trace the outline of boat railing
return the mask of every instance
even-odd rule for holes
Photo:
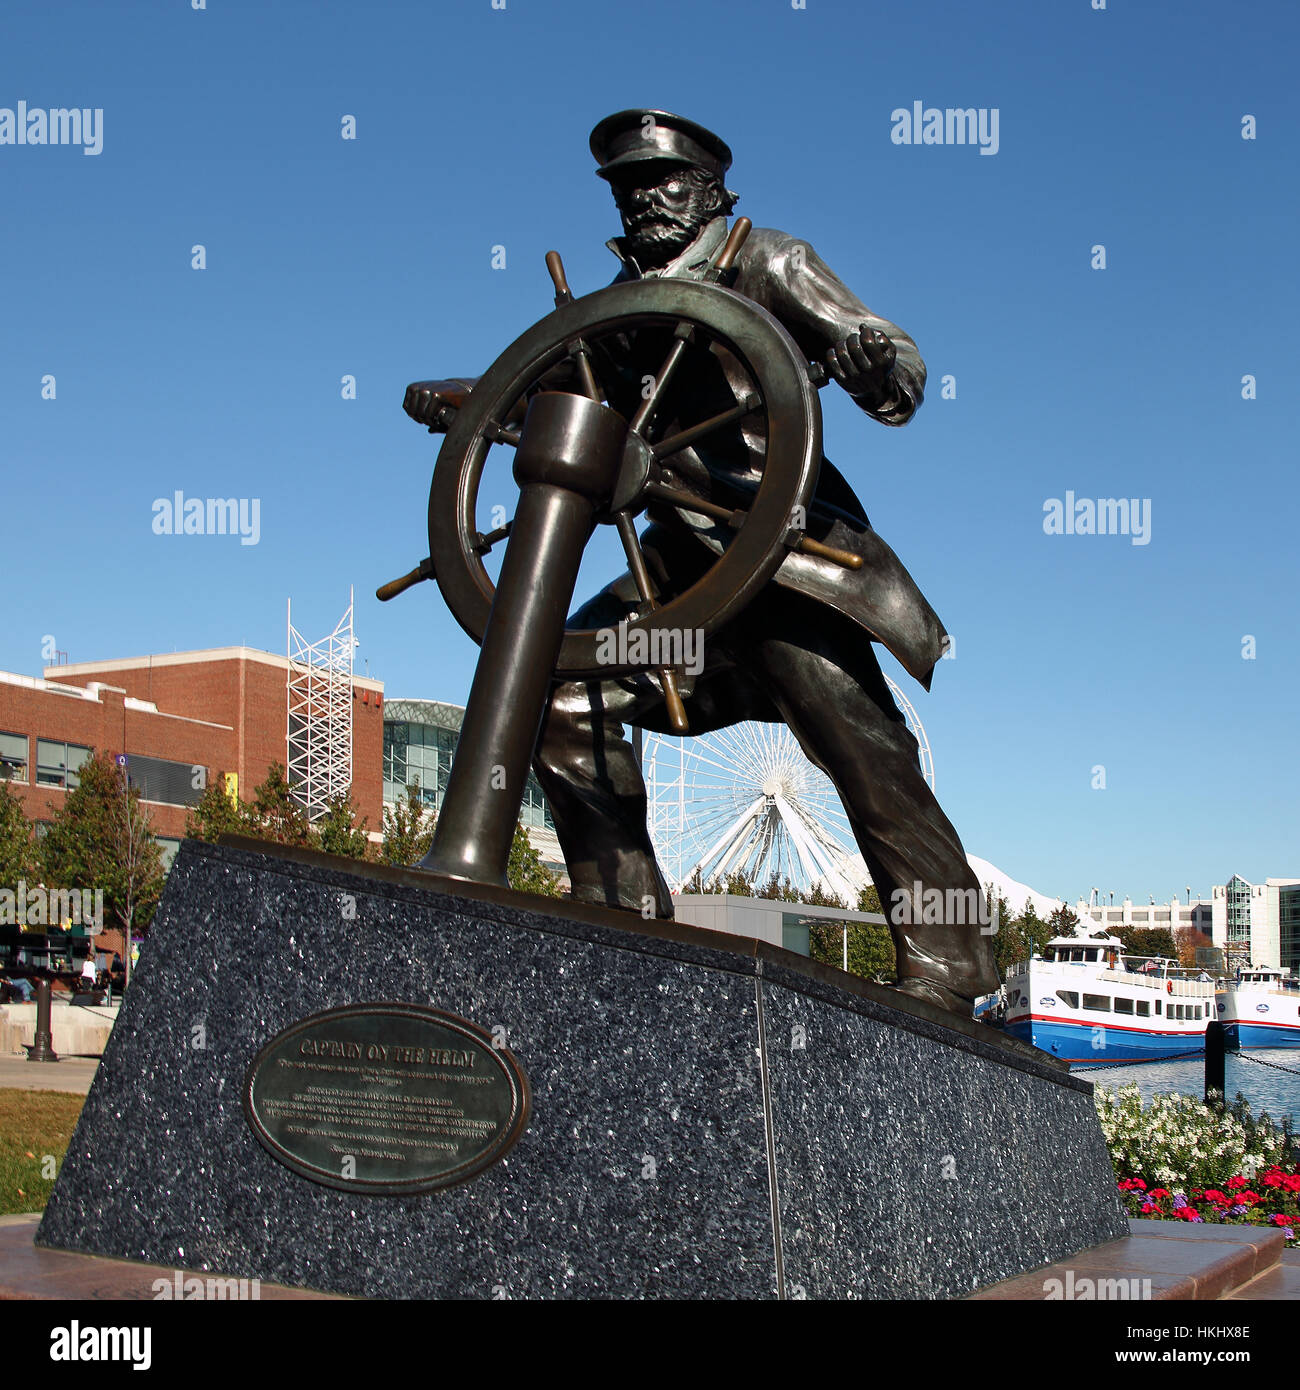
[[[1073,977],[1108,983],[1122,982],[1127,986],[1149,989],[1153,993],[1164,993],[1179,997],[1205,999],[1214,996],[1215,988],[1214,980],[1200,980],[1177,972],[1187,968],[1166,966],[1159,970],[1137,970],[1125,962],[1112,966],[1093,961],[1040,961],[1019,963],[1008,971],[1008,980],[1026,975],[1033,964],[1066,971]]]

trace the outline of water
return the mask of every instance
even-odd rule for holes
[[[1225,1092],[1230,1103],[1239,1090],[1249,1102],[1254,1115],[1266,1109],[1275,1121],[1289,1114],[1300,1132],[1300,1048],[1257,1049],[1253,1048],[1244,1053],[1227,1052],[1225,1063]],[[1145,1105],[1157,1093],[1178,1093],[1202,1098],[1204,1093],[1204,1057],[1096,1069],[1083,1066],[1070,1068],[1074,1072],[1111,1090],[1134,1081]],[[1255,1058],[1289,1068],[1285,1073],[1257,1063]]]

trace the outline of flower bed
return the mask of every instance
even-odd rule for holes
[[[1282,1228],[1289,1242],[1300,1240],[1300,1171],[1289,1126],[1276,1127],[1266,1113],[1256,1118],[1240,1095],[1234,1105],[1206,1104],[1194,1097],[1161,1094],[1144,1109],[1136,1086],[1131,1083],[1115,1091],[1097,1085],[1095,1101],[1125,1207],[1130,1216],[1201,1223],[1262,1225]]]

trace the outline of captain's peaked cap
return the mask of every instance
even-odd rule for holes
[[[665,111],[653,109],[628,109],[606,117],[595,126],[590,137],[590,148],[599,165],[597,175],[608,180],[613,173],[635,163],[657,161],[701,168],[722,179],[732,162],[732,151],[718,136],[695,122]]]

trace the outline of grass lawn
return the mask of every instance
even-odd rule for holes
[[[84,1102],[84,1096],[60,1092],[17,1089],[0,1089],[0,1215],[39,1211],[44,1209]]]

